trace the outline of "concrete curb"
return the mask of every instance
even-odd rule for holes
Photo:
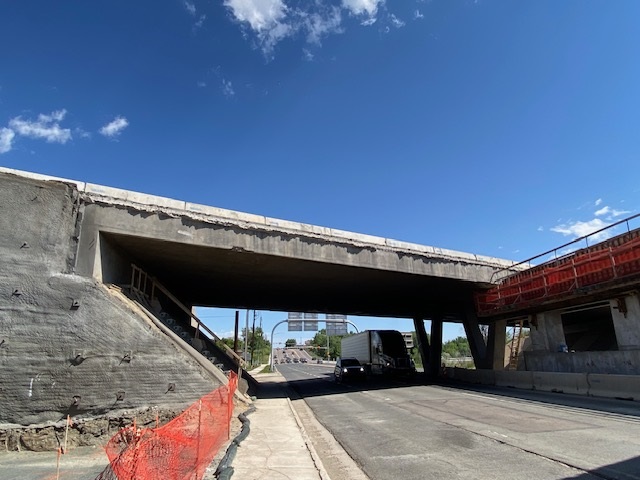
[[[322,480],[331,480],[320,458],[312,444],[300,418],[294,408],[290,398],[287,396],[287,403],[301,432],[302,437],[305,444],[310,454],[315,465]]]

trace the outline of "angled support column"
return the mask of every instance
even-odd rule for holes
[[[477,369],[485,369],[491,367],[487,363],[487,347],[481,331],[475,311],[468,309],[464,318],[463,323],[468,341],[469,341],[470,349]]]
[[[442,317],[439,315],[433,317],[431,321],[431,336],[430,355],[428,369],[425,369],[431,378],[437,378],[440,370],[442,351],[442,342],[443,324]]]
[[[420,318],[413,318],[414,326],[418,342],[418,347],[422,362],[426,372],[427,367],[429,363],[430,355],[430,347],[424,323],[424,319]]]
[[[487,352],[487,368],[494,370],[504,370],[506,339],[506,320],[500,320],[489,325]]]

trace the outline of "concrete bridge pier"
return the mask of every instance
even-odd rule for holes
[[[470,347],[471,353],[477,369],[487,369],[491,368],[491,362],[488,362],[487,350],[487,345],[481,331],[477,316],[473,308],[468,308],[463,319],[463,324]]]
[[[442,353],[442,344],[443,322],[441,315],[434,315],[431,319],[430,341],[427,336],[423,318],[414,317],[414,325],[418,341],[418,347],[423,364],[425,373],[431,378],[436,378],[440,370],[440,361]]]
[[[426,373],[428,364],[429,366],[430,356],[430,349],[429,340],[427,336],[425,327],[424,323],[424,319],[418,317],[414,317],[414,326],[418,342],[418,348],[422,362]]]
[[[438,376],[441,364],[442,348],[443,321],[441,315],[436,315],[431,320],[430,352],[428,370],[424,368],[430,377],[435,378]]]
[[[499,320],[492,323],[489,326],[487,342],[487,357],[486,362],[491,370],[502,370],[504,369],[506,341],[506,331],[507,325],[506,320]]]

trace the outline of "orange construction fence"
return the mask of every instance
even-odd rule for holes
[[[589,288],[610,282],[623,281],[635,278],[640,274],[640,230],[629,233],[576,252],[561,259],[549,262],[512,275],[504,279],[497,285],[487,291],[475,294],[477,312],[480,317],[527,306],[534,303],[572,293],[580,289]]]
[[[175,480],[200,479],[220,448],[230,436],[230,423],[233,412],[233,396],[237,386],[238,376],[232,371],[228,383],[204,396],[171,421],[159,428],[138,428],[135,424],[122,429],[110,439],[105,448],[110,464],[95,480],[153,480],[160,479]]]

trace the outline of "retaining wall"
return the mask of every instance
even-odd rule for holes
[[[59,182],[46,182],[2,173],[0,180],[0,367],[0,430],[28,426],[42,427],[62,423],[68,414],[77,420],[148,409],[180,410],[220,385],[220,380],[203,368],[134,308],[110,294],[104,285],[73,273],[82,211],[76,185]]]

